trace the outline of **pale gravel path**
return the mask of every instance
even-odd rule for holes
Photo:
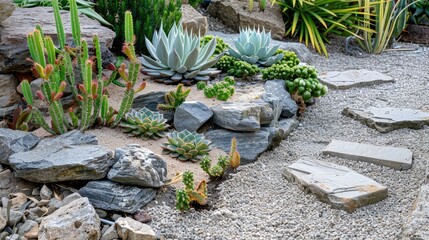
[[[366,58],[357,58],[346,56],[333,46],[329,60],[317,55],[312,63],[319,71],[355,69],[363,68],[379,71],[395,78],[396,83],[356,89],[332,91],[307,110],[299,128],[274,151],[264,153],[256,163],[240,167],[238,173],[220,185],[220,198],[213,210],[181,214],[161,202],[148,210],[154,220],[150,224],[156,232],[169,239],[395,239],[400,233],[402,225],[425,176],[427,161],[429,157],[429,126],[419,130],[402,129],[383,134],[367,127],[356,121],[341,115],[342,109],[347,106],[362,107],[370,106],[385,107],[429,108],[429,50],[425,47],[420,53],[402,52],[392,52]],[[284,168],[302,156],[309,156],[346,166],[387,186],[389,190],[389,197],[379,203],[360,208],[352,214],[330,208],[330,206],[317,200],[313,195],[305,193],[282,177],[282,172]],[[410,171],[398,171],[363,162],[349,162],[335,158],[321,156],[321,151],[331,139],[410,148],[414,153],[414,164]],[[225,214],[221,215],[219,209],[227,209]]]

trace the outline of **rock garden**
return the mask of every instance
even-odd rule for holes
[[[427,183],[429,151],[429,49],[425,41],[428,35],[428,1],[317,0],[313,1],[220,0],[78,1],[0,0],[0,240],[39,239],[43,240],[72,239],[92,240],[139,239],[429,239],[429,187]]]

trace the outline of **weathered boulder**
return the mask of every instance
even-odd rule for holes
[[[20,98],[15,89],[16,88],[18,84],[18,80],[11,74],[0,74],[0,90],[1,88],[0,95],[0,119],[6,116],[11,114],[15,108],[17,108]]]
[[[167,164],[161,157],[155,154],[150,150],[134,143],[121,148],[117,148],[115,151],[115,163],[108,173],[108,178],[113,181],[128,185],[133,185],[143,187],[155,187],[153,188],[161,187],[166,179],[167,173]]]
[[[151,91],[151,92],[140,95],[134,98],[132,106],[132,108],[138,111],[139,110],[144,107],[145,107],[152,111],[158,111],[163,114],[163,117],[169,121],[167,122],[172,122],[174,115],[174,111],[161,111],[157,108],[159,104],[164,104],[166,103],[165,98],[165,94],[169,92],[170,91]]]
[[[268,132],[269,134],[268,142],[268,146],[267,150],[271,150],[279,146],[281,141],[287,138],[294,129],[298,126],[299,122],[294,118],[288,118],[290,119],[285,119],[280,121],[276,124],[273,126],[266,127],[262,127],[260,131]]]
[[[109,169],[114,163],[113,155],[110,150],[95,144],[98,142],[95,136],[91,134],[84,134],[78,130],[74,130],[56,137],[44,139],[40,141],[38,145],[31,150],[26,152],[21,152],[13,154],[9,159],[9,163],[15,171],[16,176],[34,182],[46,183],[75,180],[87,180],[100,179],[105,177]]]
[[[182,17],[181,19],[183,28],[190,32],[203,36],[207,33],[208,29],[208,24],[207,17],[204,16],[195,9],[190,5],[188,4],[182,4]]]
[[[296,115],[297,109],[298,111],[298,106],[296,102],[292,99],[290,94],[286,91],[285,86],[285,81],[283,80],[269,80],[271,81],[267,81],[264,85],[264,88],[266,93],[279,98],[281,103],[282,108],[281,117],[286,118],[290,118]],[[267,97],[263,95],[261,99],[267,99]]]
[[[174,116],[174,126],[177,131],[182,131],[186,129],[191,132],[196,131],[206,122],[213,116],[213,112],[204,104],[200,102],[185,102],[180,105],[175,111]]]
[[[139,222],[129,217],[124,218],[122,217],[115,221],[115,227],[119,237],[122,239],[135,240],[156,240],[157,238],[155,234],[155,233],[150,226]]]
[[[88,197],[93,206],[104,210],[108,210],[124,212],[129,213],[134,213],[154,199],[156,195],[156,190],[149,188],[140,188],[132,186],[126,186],[113,182],[106,180],[100,181],[91,181],[87,183],[84,187],[79,190],[79,194],[85,197]]]
[[[319,77],[321,82],[325,84],[329,87],[335,89],[348,89],[354,87],[362,87],[375,85],[385,83],[390,83],[394,82],[393,78],[391,77],[376,71],[371,71],[364,69],[358,70],[349,70],[341,72],[339,71],[334,71],[322,73]]]
[[[429,184],[425,184],[421,186],[420,191],[413,205],[413,208],[404,225],[402,231],[402,239],[429,239]]]
[[[9,164],[9,157],[13,154],[28,151],[40,142],[40,138],[36,136],[31,133],[22,131],[5,128],[0,128],[0,164]]]
[[[101,236],[100,231],[100,220],[94,208],[89,202],[88,198],[81,198],[71,202],[68,204],[60,208],[50,215],[44,218],[40,224],[38,238],[41,240],[52,240],[56,239],[71,240],[79,239],[96,240],[100,239]]]
[[[48,7],[36,7],[34,8],[17,8],[10,17],[3,21],[0,30],[0,73],[25,72],[29,72],[31,63],[25,60],[30,57],[27,45],[26,35],[35,29],[36,23],[42,27],[45,36],[50,36],[57,43],[56,27],[54,18],[53,9]],[[115,33],[109,29],[100,25],[98,21],[91,19],[81,14],[80,16],[81,34],[83,39],[87,40],[90,45],[92,44],[93,35],[97,33],[102,49],[106,50],[112,46]],[[61,15],[68,44],[72,44],[71,24],[69,11],[61,11]]]
[[[248,7],[248,2],[239,0],[212,0],[211,3],[207,9],[210,15],[222,21],[225,25],[238,32],[240,28],[250,27],[261,28],[272,32],[272,37],[275,39],[283,39],[285,32],[285,28],[281,8],[276,4],[272,5],[268,3],[265,11],[259,11],[259,2],[255,1],[253,10],[250,14]]]
[[[32,189],[36,187],[36,184],[32,183],[16,177],[14,175],[9,168],[0,172],[0,199],[4,197],[8,197],[10,195],[9,194],[18,192],[23,193],[27,195],[31,195],[32,191]]]
[[[13,4],[11,0],[0,0],[0,23],[4,21],[6,19],[12,14],[15,9],[15,5]]]

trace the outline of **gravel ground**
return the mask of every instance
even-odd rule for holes
[[[168,239],[394,239],[400,236],[402,224],[406,221],[407,214],[413,203],[426,172],[426,162],[429,158],[429,127],[418,130],[402,129],[387,133],[380,133],[350,118],[341,115],[342,109],[347,106],[362,107],[372,106],[381,107],[401,107],[429,109],[429,48],[422,48],[418,51],[393,51],[365,58],[356,58],[342,54],[342,41],[335,45],[329,46],[330,58],[315,56],[312,62],[321,72],[331,70],[361,69],[376,70],[394,77],[396,83],[346,90],[331,91],[328,95],[318,100],[316,104],[307,109],[298,129],[274,151],[264,153],[256,163],[240,167],[238,173],[233,174],[231,178],[219,185],[219,198],[210,210],[190,211],[185,214],[179,213],[168,204],[160,202],[148,210],[154,220],[149,224],[160,234]],[[304,155],[346,166],[387,186],[389,191],[388,198],[378,203],[360,208],[350,215],[344,211],[332,209],[329,205],[321,202],[314,196],[303,192],[295,185],[286,181],[281,175],[284,168]],[[320,152],[332,139],[409,148],[414,152],[414,163],[412,169],[407,171],[397,171],[384,167],[362,162],[347,161],[331,157],[323,157]]]

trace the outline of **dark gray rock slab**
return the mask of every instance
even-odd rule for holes
[[[290,134],[293,130],[295,130],[299,123],[295,118],[290,118],[288,119],[283,119],[273,126],[266,127],[262,127],[259,131],[264,131],[269,133],[269,137],[268,144],[269,146],[267,150],[271,150],[279,146],[282,140],[286,139]]]
[[[382,200],[387,197],[388,191],[386,187],[369,178],[340,165],[315,160],[305,157],[300,159],[296,162],[290,165],[284,170],[283,175],[287,180],[296,183],[299,187],[312,193],[317,196],[320,200],[329,204],[335,208],[344,210],[348,212],[352,212],[359,207],[375,203]]]
[[[284,119],[280,120],[276,126],[278,128],[282,130],[283,139],[287,138],[299,125],[299,121],[295,118],[287,118],[289,119]]]
[[[421,128],[426,125],[429,125],[429,112],[415,109],[399,108],[392,108],[388,107],[382,108],[371,107],[367,108],[355,108],[347,107],[342,111],[343,115],[344,115],[360,121],[368,126],[377,130],[380,132],[389,132],[397,129],[406,128],[417,129]]]
[[[169,92],[170,91],[151,91],[151,92],[140,95],[134,98],[133,105],[132,103],[132,108],[138,111],[139,110],[144,107],[145,107],[152,111],[158,111],[162,113],[165,119],[167,119],[169,123],[173,120],[174,116],[174,111],[161,111],[157,108],[159,104],[164,104],[166,103],[165,98],[165,94]]]
[[[45,183],[78,180],[89,180],[100,179],[105,177],[109,169],[114,163],[113,154],[110,150],[95,144],[98,142],[95,136],[91,134],[84,134],[80,131],[74,130],[58,136],[41,140],[37,146],[29,151],[16,153],[9,157],[9,161],[10,165],[15,171],[16,176],[33,182]]]
[[[205,134],[207,139],[212,140],[212,146],[216,147],[226,152],[230,151],[231,138],[236,137],[237,141],[237,149],[240,154],[243,163],[256,161],[260,154],[267,150],[270,146],[270,134],[268,131],[246,132],[236,132],[220,129],[209,131]]]
[[[330,144],[323,150],[323,154],[328,155],[334,156],[351,160],[358,161],[362,161],[372,163],[379,165],[388,167],[399,170],[405,170],[410,169],[412,165],[413,153],[409,149],[405,148],[392,147],[384,146],[378,146],[366,144],[336,140],[332,140]]]
[[[148,149],[136,144],[132,144],[121,148],[117,148],[115,151],[115,163],[109,171],[107,176],[110,180],[127,185],[133,185],[143,187],[152,187],[156,188],[162,186],[166,180],[167,174],[167,166],[166,161]]]
[[[88,198],[94,207],[106,210],[118,211],[132,214],[136,212],[155,198],[156,194],[156,190],[149,188],[141,188],[133,186],[127,186],[117,183],[106,180],[100,181],[91,181],[78,191],[83,196]]]
[[[296,102],[292,99],[290,94],[286,91],[285,86],[285,81],[283,80],[269,80],[271,81],[267,81],[264,85],[265,92],[271,94],[272,96],[276,96],[280,99],[282,107],[281,117],[286,118],[290,118],[296,115],[297,109],[298,111],[298,106]],[[262,99],[266,98],[268,98],[263,96]]]
[[[425,184],[421,186],[421,187],[417,198],[414,203],[409,216],[403,226],[402,233],[402,239],[413,239],[418,240],[429,239],[429,184]]]
[[[28,151],[40,142],[40,138],[36,136],[31,133],[22,131],[5,128],[0,128],[0,164],[9,164],[9,157],[13,154]]]
[[[3,117],[11,114],[18,105],[19,100],[20,102],[20,98],[15,89],[18,85],[18,80],[11,74],[0,74],[0,90],[1,88],[0,95],[0,118],[4,118]],[[1,8],[0,6],[0,10],[1,12]]]
[[[175,111],[174,116],[174,126],[177,131],[182,131],[186,129],[192,132],[196,131],[213,116],[213,112],[204,104],[200,102],[192,101],[194,102],[185,102],[180,105]]]
[[[325,84],[330,88],[335,89],[348,89],[354,87],[360,87],[371,86],[386,83],[391,83],[395,80],[391,77],[376,71],[371,71],[364,69],[358,70],[348,70],[343,72],[337,71],[326,72],[319,75],[320,81]]]

